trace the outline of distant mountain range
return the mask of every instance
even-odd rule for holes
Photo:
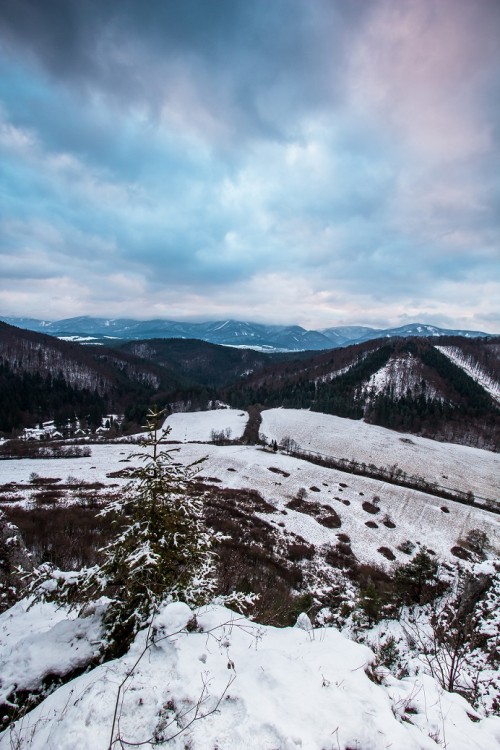
[[[110,339],[135,340],[166,338],[197,339],[211,343],[273,352],[302,351],[317,351],[341,347],[355,343],[360,343],[379,338],[444,336],[457,335],[469,338],[485,337],[491,335],[483,332],[458,329],[444,329],[421,323],[409,324],[398,328],[376,329],[364,326],[340,326],[308,331],[300,326],[267,325],[235,320],[195,323],[161,320],[140,321],[132,319],[109,319],[84,316],[49,322],[30,318],[0,317],[6,323],[22,328],[80,342],[97,343],[110,343]]]

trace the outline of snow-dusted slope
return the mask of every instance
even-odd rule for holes
[[[466,446],[439,442],[424,438],[399,433],[358,420],[351,420],[305,410],[283,409],[272,409],[262,412],[262,433],[269,440],[275,439],[279,442],[284,437],[289,436],[303,449],[381,466],[390,466],[396,464],[409,474],[422,476],[428,480],[450,488],[472,492],[477,495],[496,499],[500,494],[500,455],[491,452]]]
[[[374,656],[368,648],[348,640],[333,628],[309,631],[307,618],[302,617],[302,627],[279,629],[257,625],[222,607],[212,607],[196,612],[199,632],[187,632],[186,627],[193,614],[185,604],[174,603],[161,610],[155,620],[155,643],[148,642],[146,630],[140,633],[127,656],[101,666],[62,687],[0,737],[0,750],[18,747],[33,750],[106,750],[110,747],[130,747],[132,742],[148,749],[166,741],[173,750],[312,750],[334,749],[385,750],[392,748],[403,750],[493,750],[500,748],[500,718],[482,719],[459,695],[446,693],[427,675],[399,680],[386,673],[378,685],[368,675]]]
[[[494,545],[500,546],[500,516],[469,506],[451,502],[413,490],[319,466],[281,453],[274,454],[253,446],[233,445],[223,446],[183,442],[175,448],[175,460],[187,465],[206,457],[200,468],[200,477],[218,479],[216,486],[257,490],[276,510],[265,519],[276,527],[284,524],[286,530],[301,535],[307,542],[319,545],[336,545],[338,530],[349,535],[354,554],[360,561],[389,565],[379,548],[388,547],[399,561],[408,559],[397,547],[408,539],[431,548],[442,559],[452,559],[450,550],[470,529],[479,528],[486,532]],[[302,410],[275,409],[263,412],[263,430],[269,439],[290,436],[306,449],[383,466],[398,463],[408,474],[417,474],[442,485],[473,492],[476,496],[498,497],[500,470],[500,456],[487,451],[407,436],[365,423]],[[36,489],[28,480],[33,471],[43,477],[68,476],[109,485],[125,481],[107,475],[132,464],[126,459],[131,447],[112,445],[92,445],[92,456],[58,461],[46,459],[0,462],[3,479],[25,485],[27,489],[17,491],[25,504],[36,502]],[[308,500],[329,506],[337,513],[341,521],[340,529],[327,528],[308,514],[286,507],[301,488],[306,490]],[[223,411],[174,414],[179,441],[183,441],[188,434],[201,436],[202,432],[190,431],[200,420],[205,436],[209,435],[212,428],[223,426],[217,420],[228,413]],[[363,509],[363,502],[380,497],[378,514],[370,514]],[[394,528],[383,524],[386,516],[392,521]]]
[[[500,516],[485,511],[379,481],[322,467],[281,454],[273,454],[251,446],[231,446],[223,447],[188,444],[181,446],[177,459],[189,464],[206,455],[200,476],[219,478],[217,486],[257,490],[275,509],[275,514],[265,514],[265,520],[301,536],[309,543],[317,545],[334,545],[337,541],[337,532],[345,532],[350,538],[353,552],[361,562],[389,565],[378,549],[383,546],[390,548],[398,560],[407,561],[408,557],[397,549],[399,545],[409,539],[434,550],[440,559],[454,559],[450,553],[451,548],[472,528],[481,528],[500,550]],[[337,513],[341,521],[341,528],[327,528],[310,515],[286,506],[302,487],[306,490],[307,499],[330,507]],[[369,514],[362,505],[375,496],[380,498],[378,514]],[[383,524],[386,516],[393,522],[394,529]],[[375,527],[366,526],[368,522],[375,523]]]
[[[455,364],[463,369],[470,377],[487,391],[497,403],[500,403],[500,383],[487,373],[481,367],[471,356],[466,356],[458,347],[444,346],[435,346],[439,351],[450,359]]]
[[[399,398],[406,395],[408,391],[417,396],[424,392],[426,396],[428,398],[436,398],[437,394],[434,388],[427,386],[423,392],[422,385],[423,372],[422,363],[410,353],[406,353],[398,356],[391,357],[387,363],[370,377],[364,386],[365,392],[374,396],[389,390],[394,398]]]

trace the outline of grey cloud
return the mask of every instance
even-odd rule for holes
[[[192,80],[205,105],[231,120],[240,137],[247,132],[275,138],[292,129],[297,112],[324,105],[339,89],[344,55],[354,33],[358,33],[365,11],[361,5],[345,2],[333,4],[323,0],[314,4],[301,0],[252,0],[234,0],[166,2],[156,0],[140,3],[129,0],[44,0],[5,0],[2,6],[4,36],[10,43],[38,60],[55,78],[80,87],[85,91],[99,90],[130,105],[134,102],[146,104],[154,113],[163,98],[167,97],[172,80],[180,73]]]
[[[348,307],[378,317],[377,309],[431,309],[444,316],[442,299],[455,303],[470,282],[470,305],[481,299],[480,284],[494,277],[499,235],[500,182],[495,146],[499,131],[497,50],[493,46],[500,5],[476,0],[471,11],[469,0],[417,1],[377,0],[370,2],[311,0],[6,0],[0,4],[0,36],[3,40],[0,118],[34,136],[33,154],[4,148],[5,208],[17,231],[3,238],[5,254],[41,249],[36,271],[42,279],[66,272],[96,305],[93,289],[106,294],[106,280],[119,270],[145,305],[151,289],[157,305],[163,293],[220,311],[225,299],[235,309],[253,310],[253,303],[292,321],[298,308],[293,299],[300,297],[319,309],[339,310],[335,295]],[[438,52],[436,66],[444,76],[435,92],[432,75],[413,77],[413,56],[397,56],[397,23],[405,13],[428,24],[402,28],[418,61],[421,40]],[[457,132],[453,148],[443,156],[451,132],[438,130],[442,122]],[[112,287],[114,306],[127,285],[123,279]],[[460,45],[448,52],[449,35],[458,28]],[[365,52],[364,67],[355,66],[359,47]],[[433,130],[434,106],[442,117]],[[449,76],[458,86],[442,89]],[[386,43],[382,61],[376,57]],[[72,166],[60,166],[66,156]]]

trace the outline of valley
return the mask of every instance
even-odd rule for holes
[[[417,344],[372,342],[298,359],[227,349],[200,342],[137,342],[123,355],[61,342],[51,349],[50,338],[23,338],[8,330],[3,362],[32,378],[36,359],[61,362],[60,387],[68,381],[88,399],[96,361],[103,408],[118,407],[90,420],[74,406],[73,419],[36,427],[26,414],[24,428],[5,434],[0,443],[1,580],[0,651],[0,695],[6,730],[0,737],[0,749],[16,737],[29,748],[62,747],[71,721],[81,746],[106,747],[101,724],[119,741],[144,743],[142,724],[129,723],[121,712],[119,729],[113,718],[116,676],[131,684],[122,697],[125,707],[134,693],[140,696],[156,742],[184,750],[184,735],[199,743],[212,732],[220,749],[267,747],[297,747],[287,726],[273,717],[263,726],[254,698],[263,691],[271,706],[284,697],[297,722],[297,737],[306,732],[324,744],[323,733],[311,734],[310,718],[293,689],[284,689],[290,672],[311,687],[315,708],[329,685],[343,685],[350,702],[363,701],[373,715],[386,716],[378,731],[381,749],[392,742],[417,750],[438,747],[446,734],[449,750],[499,746],[500,661],[494,645],[500,629],[500,456],[488,447],[497,434],[498,410],[491,392],[497,371],[495,342],[467,342],[448,372],[425,340]],[[204,522],[216,540],[215,583],[209,608],[166,601],[154,617],[154,635],[139,629],[135,640],[111,662],[101,659],[105,602],[81,611],[41,600],[33,606],[16,565],[68,582],[103,563],[103,550],[116,536],[115,520],[101,511],[121,504],[146,455],[140,443],[146,434],[127,428],[120,404],[133,404],[134,390],[142,403],[136,418],[159,399],[167,399],[166,417],[158,432],[173,472],[192,472],[188,485],[191,498],[203,507]],[[392,413],[435,409],[425,430],[412,418],[392,429],[370,422],[379,397],[390,400]],[[361,734],[346,706],[338,730],[340,748],[373,747],[373,728]],[[156,680],[167,663],[171,677],[159,707],[145,683]],[[456,633],[461,633],[460,669],[450,678],[446,654]],[[231,701],[235,702],[245,732],[236,734]],[[85,695],[80,721],[71,690]],[[466,616],[459,615],[462,597],[474,590]],[[204,707],[198,728],[186,717],[196,715],[201,694]],[[349,401],[365,418],[348,418],[344,413]],[[311,676],[309,664],[322,665],[319,683]],[[425,401],[410,389],[420,389],[423,375],[427,381]],[[267,693],[261,682],[262,669],[275,687]],[[255,648],[257,673],[244,653]],[[428,712],[430,697],[447,711]],[[103,717],[98,725],[91,718],[99,704]],[[362,666],[358,684],[347,677]],[[200,680],[199,659],[208,666]],[[321,402],[338,413],[322,413]],[[403,371],[406,390],[398,389]],[[269,648],[277,657],[269,666]]]

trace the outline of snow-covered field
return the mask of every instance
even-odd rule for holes
[[[483,718],[460,697],[443,691],[431,677],[421,672],[399,680],[384,669],[375,682],[369,676],[374,657],[370,649],[345,637],[333,627],[312,630],[305,615],[299,617],[300,627],[279,629],[255,624],[218,605],[197,611],[198,630],[187,632],[184,627],[193,614],[184,603],[166,605],[155,618],[156,645],[147,644],[147,632],[140,632],[128,654],[79,676],[59,688],[0,737],[0,750],[75,750],[107,750],[111,747],[155,747],[164,741],[175,750],[388,750],[500,750],[500,718]],[[248,414],[230,409],[172,415],[166,424],[172,427],[173,459],[187,465],[203,458],[198,477],[216,487],[257,490],[273,507],[261,517],[278,529],[301,535],[309,544],[335,546],[339,531],[350,536],[352,550],[360,562],[392,566],[378,548],[389,548],[399,562],[410,560],[397,546],[408,540],[433,550],[442,560],[455,560],[449,550],[473,528],[485,530],[492,544],[490,556],[500,552],[500,515],[375,480],[330,469],[256,446],[209,444],[212,433],[231,429],[232,438],[242,434]],[[449,486],[491,496],[498,491],[499,458],[492,453],[403,435],[361,423],[306,411],[272,409],[263,413],[262,430],[270,440],[290,436],[303,448],[383,466],[398,464],[403,470]],[[0,701],[17,685],[18,689],[35,690],[45,676],[81,669],[93,656],[101,638],[99,611],[79,619],[47,603],[29,609],[26,599],[0,616]],[[139,447],[120,443],[92,445],[90,458],[0,460],[0,484],[30,485],[30,475],[97,482],[110,486],[126,481],[109,475],[133,464]],[[340,528],[326,528],[311,515],[286,507],[301,489],[307,501],[332,508],[341,520]],[[25,505],[35,501],[36,488],[17,489]],[[116,705],[118,721],[112,724]]]
[[[432,678],[424,674],[399,680],[384,671],[381,684],[376,684],[367,674],[375,656],[367,647],[348,640],[335,629],[309,630],[306,616],[298,619],[302,627],[280,629],[258,625],[218,605],[196,611],[199,633],[184,630],[193,614],[186,604],[176,603],[165,606],[155,618],[156,644],[147,643],[147,631],[141,631],[126,656],[96,668],[56,690],[34,710],[0,736],[0,749],[25,748],[32,750],[103,750],[139,743],[141,747],[152,748],[166,740],[173,750],[335,750],[386,750],[391,747],[400,750],[498,750],[500,746],[500,718],[482,718],[460,696],[443,691]],[[46,609],[31,616],[31,643],[44,627],[43,616],[49,621],[47,631],[39,640],[39,649],[60,650],[52,658],[63,667],[70,654],[74,627],[68,624],[66,643],[55,639],[50,629],[52,614]],[[0,617],[0,629],[18,645],[23,642],[13,630],[7,612]],[[17,669],[23,675],[37,673],[29,654]],[[17,613],[16,622],[27,631],[22,612]]]
[[[351,420],[306,410],[280,409],[265,410],[262,414],[261,433],[269,440],[275,439],[279,443],[283,437],[289,436],[304,450],[316,451],[323,454],[388,467],[396,464],[408,474],[421,476],[430,482],[435,481],[441,486],[466,492],[470,490],[476,495],[500,500],[500,455],[485,450],[427,439],[395,432],[385,428],[367,424],[361,420]]]
[[[230,439],[238,439],[242,436],[248,420],[248,412],[232,409],[218,409],[203,412],[175,413],[169,416],[164,424],[164,428],[170,428],[169,439],[181,442],[188,442],[193,441],[210,442],[212,431],[218,432],[227,431]]]
[[[388,546],[400,560],[408,560],[407,556],[397,550],[397,546],[408,539],[431,548],[441,557],[449,559],[451,547],[472,528],[482,528],[496,545],[500,547],[500,517],[482,510],[444,500],[408,489],[322,467],[281,454],[274,454],[252,446],[228,446],[224,447],[184,445],[179,455],[183,462],[189,463],[203,456],[208,457],[202,467],[201,476],[220,478],[221,485],[236,488],[255,489],[276,508],[274,523],[285,523],[286,529],[300,535],[313,544],[335,544],[337,532],[341,530],[350,536],[353,552],[362,562],[387,562],[377,550],[381,546]],[[328,529],[306,514],[285,507],[301,488],[306,488],[308,500],[331,506],[342,520],[341,529]],[[363,503],[371,500],[378,495],[380,511],[373,515],[363,510]],[[396,527],[388,529],[381,521],[387,515]],[[376,522],[377,528],[366,527],[366,522]],[[444,506],[449,512],[441,511]]]
[[[407,540],[427,546],[443,559],[450,559],[450,549],[474,527],[485,531],[496,549],[500,552],[500,516],[413,490],[319,466],[278,453],[273,453],[254,446],[182,443],[172,447],[174,460],[188,464],[205,457],[199,476],[220,480],[216,486],[257,490],[276,509],[274,515],[266,515],[266,520],[285,525],[286,529],[317,545],[336,543],[336,532],[341,531],[350,536],[353,551],[360,561],[388,564],[378,549],[387,546],[399,560],[408,560],[407,556],[396,548]],[[498,485],[499,457],[488,452],[411,437],[412,444],[402,442],[400,434],[366,424],[306,411],[276,409],[263,412],[263,431],[269,438],[290,435],[305,448],[384,465],[397,462],[407,471],[432,479],[448,476],[442,483],[487,494],[495,492]],[[91,446],[92,456],[69,459],[29,459],[0,462],[0,483],[12,482],[28,484],[32,471],[43,477],[60,477],[64,482],[69,476],[89,482],[101,482],[106,485],[121,484],[124,480],[106,475],[130,465],[128,454],[138,448],[119,444],[97,444]],[[211,430],[238,424],[241,412],[233,410],[173,414],[177,438],[183,441],[187,435],[209,438]],[[306,499],[332,507],[341,519],[341,529],[328,529],[309,515],[285,507],[302,487],[307,493]],[[377,496],[379,512],[372,515],[363,509],[363,503]],[[18,493],[28,506],[37,493],[34,487]],[[388,519],[396,526],[390,528],[383,523]]]

